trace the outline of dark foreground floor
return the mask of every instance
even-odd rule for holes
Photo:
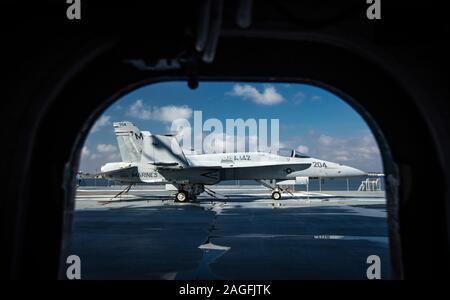
[[[81,259],[82,279],[366,279],[367,260],[368,255],[378,255],[381,259],[381,273],[384,280],[389,278],[389,260],[385,206],[381,204],[368,204],[362,205],[344,204],[308,205],[298,206],[284,205],[280,208],[274,208],[265,201],[242,201],[235,197],[232,201],[212,203],[208,201],[194,205],[169,202],[151,202],[134,206],[131,201],[120,206],[76,210],[71,243],[71,254],[77,254]]]

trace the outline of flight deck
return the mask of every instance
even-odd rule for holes
[[[215,198],[204,193],[193,203],[178,203],[174,201],[173,192],[164,190],[164,186],[136,186],[126,195],[113,199],[121,187],[92,187],[80,186],[77,191],[76,201],[70,246],[70,253],[80,256],[82,267],[82,279],[224,279],[228,280],[239,279],[367,279],[366,272],[369,265],[366,260],[369,255],[377,255],[381,259],[381,279],[390,279],[389,245],[384,191],[349,191],[295,192],[291,195],[283,193],[283,198],[277,201],[272,199],[268,190],[260,186],[214,186],[210,188],[217,193]]]

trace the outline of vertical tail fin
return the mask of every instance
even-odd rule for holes
[[[141,160],[141,156],[143,144],[143,135],[139,129],[132,123],[127,121],[121,122],[114,122],[113,125],[122,159],[122,161],[127,162],[138,162]]]
[[[154,165],[159,166],[175,166],[184,167],[189,165],[187,160],[175,136],[167,135],[151,135],[146,132],[143,136],[143,149],[142,154],[141,163]]]

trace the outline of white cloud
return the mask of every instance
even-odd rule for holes
[[[267,105],[271,105],[278,104],[284,101],[283,96],[276,91],[275,87],[271,86],[272,85],[265,86],[263,92],[258,91],[256,88],[250,85],[243,85],[237,84],[233,86],[233,90],[229,93],[230,95],[243,97],[244,99],[248,99],[258,104]]]
[[[381,155],[377,144],[372,134],[368,134],[360,136],[355,136],[347,138],[340,138],[328,136],[322,134],[317,138],[317,142],[314,151],[313,156],[324,159],[347,164],[348,165],[359,168],[366,171],[381,171]]]
[[[173,120],[180,119],[187,119],[191,118],[192,114],[192,109],[185,105],[183,106],[166,106],[159,108],[155,108],[154,112],[158,115],[160,120],[164,122],[172,122]]]
[[[292,97],[293,101],[294,106],[295,105],[299,105],[303,103],[306,97],[305,93],[302,92],[300,91],[298,92]]]
[[[88,148],[87,146],[83,146],[82,151],[81,153],[82,157],[87,157],[89,156],[91,152]]]
[[[350,160],[348,156],[343,155],[341,156],[336,156],[335,159],[341,162],[345,162]]]
[[[321,134],[318,139],[319,146],[320,145],[326,146],[331,145],[332,141],[333,143],[333,138],[330,136],[326,136],[328,135]]]
[[[89,158],[92,160],[96,160],[102,157],[100,156],[102,155],[100,155],[96,153],[92,154]]]
[[[188,107],[187,105],[179,106],[171,105],[159,107],[157,106],[148,106],[144,104],[142,100],[139,99],[129,107],[127,114],[130,116],[140,119],[147,120],[154,120],[169,123],[175,120],[180,119],[187,119],[191,118],[193,112],[192,108]]]
[[[109,144],[98,144],[97,147],[97,151],[101,153],[105,153],[114,152],[117,150],[117,147],[113,145]]]
[[[356,135],[344,137],[339,137],[331,135],[321,134],[321,132],[308,131],[303,135],[292,136],[285,140],[286,148],[293,149],[309,155],[313,157],[347,165],[366,171],[382,171],[382,161],[377,142],[371,132],[367,130]]]
[[[110,116],[106,115],[103,115],[97,120],[91,129],[91,133],[99,131],[101,128],[110,124],[111,124],[110,120]]]
[[[107,156],[107,160],[110,161],[116,161],[120,159],[121,159],[121,157],[119,153],[115,152],[116,153],[112,153]]]
[[[296,151],[306,154],[308,154],[309,150],[309,147],[308,147],[304,145],[299,145],[296,149]]]
[[[82,149],[82,155],[80,161],[80,170],[84,172],[99,172],[101,166],[108,162],[121,161],[121,157],[117,147],[113,145],[109,144],[99,144],[91,150],[86,145]]]

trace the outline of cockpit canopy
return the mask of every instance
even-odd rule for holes
[[[311,157],[307,155],[293,149],[281,149],[278,151],[278,155],[286,157],[307,158]]]

